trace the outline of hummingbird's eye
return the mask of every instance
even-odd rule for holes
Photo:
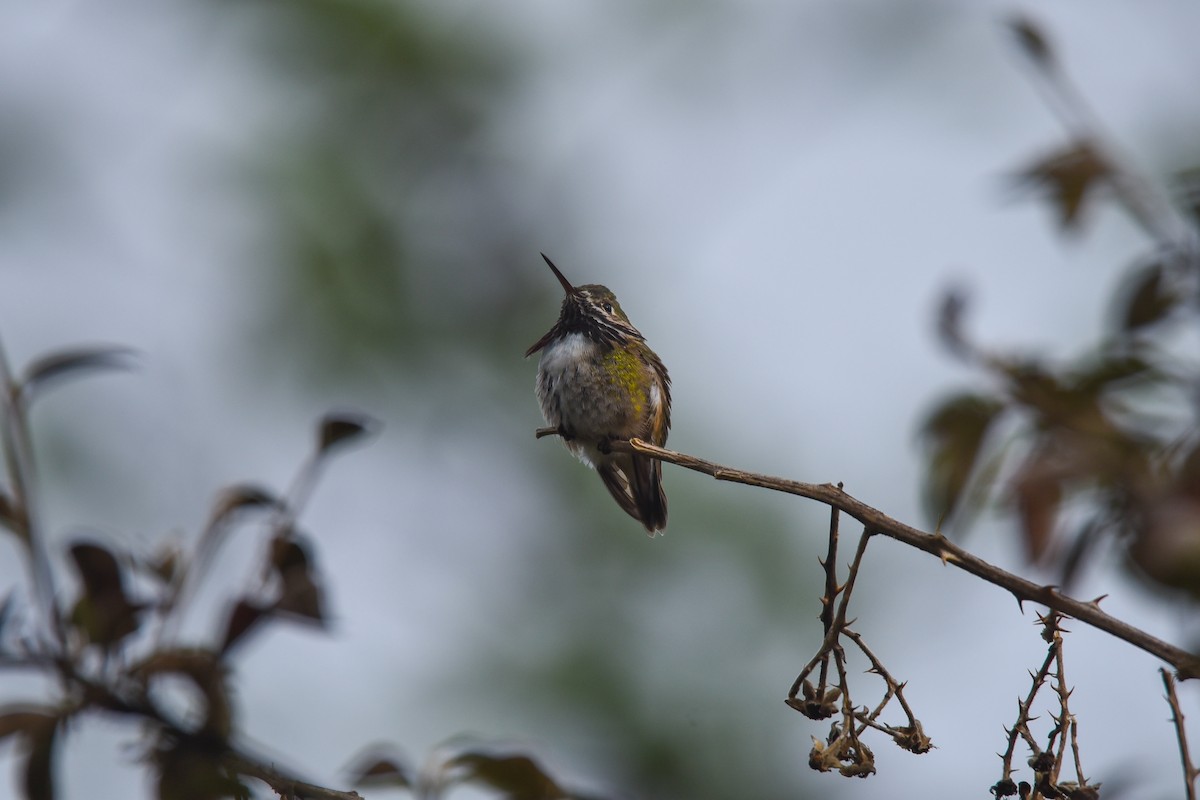
[[[604,303],[603,308],[605,312],[610,314],[613,313],[613,305],[610,303]]]

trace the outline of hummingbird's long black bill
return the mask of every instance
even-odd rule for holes
[[[557,324],[525,352],[525,358],[545,347],[560,334],[559,324]],[[555,265],[545,254],[540,254],[559,281],[568,297],[579,293],[562,274]],[[564,308],[568,302],[564,300]]]
[[[568,295],[576,292],[576,290],[559,270],[556,266],[544,253],[540,254],[559,281]]]

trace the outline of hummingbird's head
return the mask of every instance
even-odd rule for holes
[[[550,332],[526,352],[526,357],[539,350],[553,339],[573,333],[582,333],[594,341],[619,344],[631,338],[644,341],[644,337],[631,323],[612,292],[606,287],[596,284],[574,287],[550,259],[542,253],[543,258],[564,289],[565,295],[561,308],[559,320]]]

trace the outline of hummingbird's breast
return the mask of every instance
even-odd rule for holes
[[[537,394],[544,416],[551,425],[560,427],[589,445],[607,437],[627,438],[638,433],[639,424],[646,414],[650,389],[644,375],[645,369],[636,355],[628,350],[605,343],[595,342],[582,333],[570,333],[544,347],[539,364]]]

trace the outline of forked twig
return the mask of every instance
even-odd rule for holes
[[[1200,772],[1193,764],[1190,755],[1184,724],[1184,717],[1175,688],[1175,681],[1172,675],[1164,668],[1159,668],[1167,695],[1168,702],[1172,712],[1172,722],[1176,732],[1184,776],[1187,800],[1197,800],[1196,780]]]
[[[1099,784],[1089,784],[1082,770],[1077,734],[1078,727],[1068,705],[1071,691],[1066,682],[1061,616],[1054,612],[1039,616],[1038,623],[1043,627],[1042,636],[1049,644],[1045,658],[1037,671],[1030,671],[1031,686],[1026,696],[1018,702],[1018,713],[1014,724],[1007,731],[1007,745],[1002,758],[1002,777],[990,790],[998,798],[1019,795],[1023,798],[1089,798],[1098,796]],[[1045,748],[1040,747],[1029,725],[1036,719],[1031,712],[1039,692],[1053,675],[1058,713],[1051,716],[1055,724],[1049,732]],[[1014,780],[1013,760],[1018,739],[1024,741],[1031,753],[1028,763],[1034,773],[1034,782],[1017,784]],[[1071,750],[1076,781],[1066,782],[1060,780],[1069,742]]]
[[[860,714],[858,718],[864,727],[871,727],[891,737],[900,747],[918,754],[924,753],[933,747],[932,742],[924,733],[922,726],[902,693],[907,683],[896,680],[867,645],[860,634],[847,628],[843,631],[844,635],[855,643],[872,664],[870,671],[876,674],[884,680],[887,686],[885,695],[872,712],[864,717]],[[908,725],[902,726],[881,724],[876,721],[885,707],[894,697],[899,704],[907,717]]]
[[[1004,570],[972,554],[940,534],[931,534],[907,525],[856,499],[835,485],[805,483],[732,468],[686,454],[653,445],[636,438],[627,441],[610,442],[612,451],[646,455],[717,479],[795,495],[818,501],[852,517],[874,534],[881,534],[932,555],[949,564],[976,576],[1011,593],[1020,601],[1033,602],[1110,634],[1157,657],[1173,667],[1181,680],[1200,676],[1200,657],[1154,636],[1102,611],[1097,601],[1082,601],[1063,594],[1054,586],[1040,585]],[[540,435],[557,434],[552,429]]]
[[[825,573],[825,590],[821,600],[820,616],[825,634],[817,654],[803,668],[790,689],[785,703],[812,719],[823,720],[840,713],[840,720],[833,722],[825,743],[815,739],[809,762],[814,769],[825,771],[836,769],[844,775],[867,776],[874,772],[873,753],[859,738],[869,728],[888,735],[900,746],[915,753],[925,753],[933,747],[903,695],[903,683],[896,681],[860,634],[850,629],[848,618],[849,603],[872,532],[867,528],[862,534],[844,583],[839,583],[836,564],[839,533],[839,510],[832,508],[827,553],[821,563]],[[852,698],[843,638],[851,640],[872,664],[869,670],[884,680],[886,687],[883,697],[873,708],[856,705]],[[907,724],[898,726],[881,723],[878,718],[893,699],[898,701],[907,717]],[[809,677],[818,671],[817,684],[813,684]],[[830,663],[837,678],[830,679]]]
[[[1057,725],[1051,735],[1051,743],[1056,732],[1059,738],[1054,769],[1051,778],[1053,784],[1058,784],[1063,764],[1068,738],[1071,749],[1075,774],[1080,786],[1086,786],[1087,782],[1082,769],[1078,738],[1078,724],[1069,708],[1069,699],[1073,691],[1068,687],[1065,676],[1065,661],[1061,627],[1056,622],[1053,632],[1055,639],[1055,688],[1057,693],[1060,712],[1056,719]]]

